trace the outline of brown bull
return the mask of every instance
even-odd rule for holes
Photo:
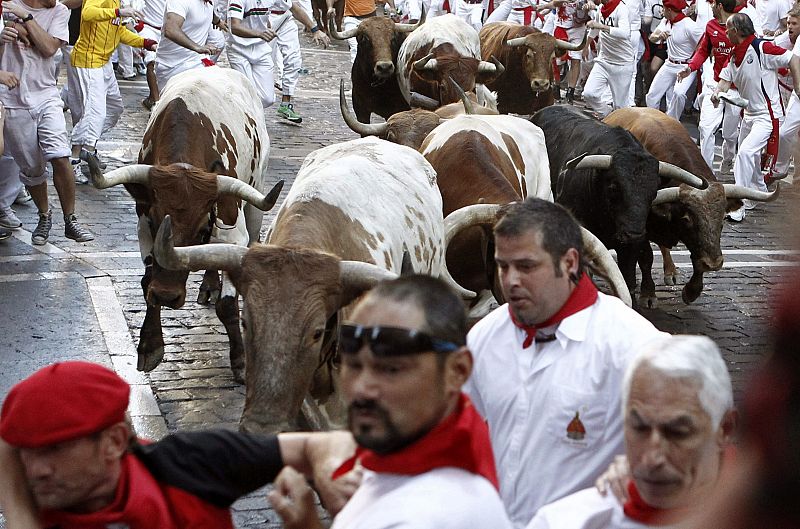
[[[586,46],[588,31],[581,43],[576,45],[555,38],[551,35],[529,26],[505,22],[496,22],[485,25],[480,31],[481,53],[484,60],[495,57],[505,66],[505,73],[486,83],[490,90],[497,92],[498,102],[498,110],[503,113],[531,114],[540,109],[555,103],[552,88],[554,81],[552,62],[556,55],[566,51],[582,49]]]
[[[658,160],[671,163],[707,180],[710,184],[703,190],[670,180],[663,180],[646,222],[647,238],[660,246],[664,261],[664,282],[668,285],[676,284],[677,270],[668,250],[682,241],[690,252],[693,269],[692,277],[682,290],[682,299],[687,304],[695,301],[703,289],[703,273],[718,270],[724,265],[720,239],[725,212],[739,208],[741,198],[761,201],[777,199],[777,192],[766,193],[730,184],[720,184],[704,160],[699,149],[684,127],[677,121],[656,109],[644,108],[624,108],[615,111],[605,118],[605,123],[626,128]],[[651,272],[653,257],[649,247],[640,253],[638,261],[642,276],[640,300],[652,308],[656,303],[655,286]]]

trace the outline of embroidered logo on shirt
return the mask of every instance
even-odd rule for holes
[[[584,426],[580,419],[578,411],[576,411],[575,416],[570,422],[566,429],[566,436],[568,439],[580,441],[584,439],[586,434],[586,431]]]
[[[747,58],[747,62],[748,64],[752,64],[754,60],[752,56],[751,56]]]

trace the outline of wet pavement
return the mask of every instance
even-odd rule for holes
[[[227,337],[212,308],[195,303],[201,274],[190,275],[186,305],[178,310],[163,309],[162,314],[166,350],[163,363],[147,376],[135,371],[135,347],[145,311],[140,284],[143,269],[138,251],[134,203],[122,187],[103,190],[78,185],[77,215],[97,236],[94,241],[80,245],[63,237],[63,224],[56,196],[51,188],[54,225],[49,245],[41,247],[30,246],[30,232],[37,222],[33,203],[14,207],[25,226],[0,246],[0,322],[0,400],[14,382],[55,360],[80,358],[115,367],[135,387],[132,411],[139,433],[155,438],[172,431],[214,427],[235,428],[243,407],[244,388],[234,382],[229,367]],[[641,312],[660,329],[674,333],[702,333],[718,342],[732,373],[738,400],[747,374],[768,350],[768,301],[787,270],[797,258],[789,231],[798,194],[788,185],[777,202],[759,206],[740,224],[726,223],[723,231],[724,269],[706,274],[705,291],[693,305],[682,304],[680,290],[692,271],[687,251],[681,247],[674,254],[682,276],[677,286],[661,286],[660,257],[656,248],[654,270],[659,306]],[[314,47],[303,33],[304,67],[310,71],[300,79],[294,107],[304,118],[300,126],[279,119],[274,107],[267,110],[267,126],[271,137],[270,180],[287,179],[281,199],[286,194],[306,154],[317,148],[358,137],[345,126],[337,106],[339,78],[349,79],[349,56],[342,42],[325,51]],[[126,109],[118,126],[104,137],[97,147],[111,169],[135,159],[149,113],[138,104],[148,92],[141,76],[133,81],[119,81]],[[235,516],[237,527],[280,527],[274,512],[268,509],[262,491],[236,503]],[[272,219],[267,213],[264,232]]]

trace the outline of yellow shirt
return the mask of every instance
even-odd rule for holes
[[[72,66],[82,68],[99,68],[104,66],[109,60],[112,53],[121,42],[130,46],[141,48],[144,44],[144,38],[130,31],[121,24],[121,20],[117,15],[117,11],[120,7],[120,0],[84,0],[80,25],[80,35],[71,54]]]

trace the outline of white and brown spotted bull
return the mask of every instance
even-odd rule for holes
[[[329,28],[330,35],[335,39],[344,40],[350,38],[356,38],[358,45],[356,57],[351,69],[352,97],[354,111],[359,120],[369,124],[371,113],[387,118],[393,114],[410,109],[409,105],[401,93],[396,74],[396,62],[400,48],[407,35],[424,22],[424,13],[417,24],[399,24],[386,17],[372,17],[364,19],[358,26],[346,32],[337,31],[331,22]]]
[[[484,92],[477,89],[476,84],[484,84],[503,73],[503,65],[494,58],[489,62],[481,59],[480,41],[476,30],[461,19],[450,13],[429,20],[409,35],[402,44],[397,59],[397,75],[401,93],[408,104],[412,107],[419,107],[431,110],[447,104],[459,101],[459,94],[449,79],[451,78],[467,92],[476,92],[480,95]]]
[[[174,242],[178,247],[216,241],[232,243],[245,247],[258,238],[264,211],[268,211],[275,203],[284,181],[278,182],[266,196],[269,141],[260,99],[248,79],[234,70],[213,67],[183,72],[171,80],[154,108],[146,129],[137,165],[123,167],[103,175],[95,158],[89,159],[94,185],[100,189],[123,184],[137,204],[139,247],[146,268],[142,283],[147,310],[140,334],[137,369],[149,372],[160,363],[165,351],[160,318],[161,307],[180,308],[185,302],[187,272],[165,269],[153,256],[153,239],[165,215],[171,217]],[[212,268],[206,272],[198,301],[205,302],[216,297],[216,311],[229,336],[231,365],[236,379],[243,382],[244,360],[236,291],[229,280],[220,284],[218,273]]]
[[[664,260],[664,282],[668,285],[676,284],[677,270],[668,250],[682,241],[690,252],[693,269],[692,276],[682,289],[682,299],[687,304],[695,301],[703,289],[703,273],[721,269],[724,259],[719,245],[725,212],[739,208],[743,198],[758,201],[768,201],[776,199],[779,192],[767,193],[732,184],[719,184],[714,174],[705,162],[699,149],[682,124],[658,110],[649,108],[626,108],[616,110],[604,119],[605,123],[625,128],[658,160],[671,163],[708,181],[707,189],[698,189],[673,179],[663,182],[651,206],[646,225],[647,238],[660,246]],[[640,302],[652,308],[656,305],[655,284],[652,278],[653,255],[649,247],[640,254],[638,262],[642,275]]]
[[[552,87],[554,82],[553,61],[557,54],[583,49],[587,42],[588,30],[580,44],[574,44],[558,39],[533,27],[506,22],[495,22],[485,25],[480,32],[480,46],[482,57],[485,61],[495,57],[506,67],[503,75],[487,82],[487,88],[497,93],[498,110],[502,113],[530,114],[555,102]]]
[[[434,170],[417,151],[375,138],[364,138],[319,149],[308,155],[270,229],[268,243],[247,249],[228,245],[208,245],[190,249],[172,248],[166,226],[156,242],[156,257],[168,267],[185,270],[217,267],[231,272],[244,299],[243,323],[247,366],[246,401],[240,425],[245,430],[274,431],[294,430],[300,427],[327,428],[343,418],[336,389],[335,339],[338,325],[353,300],[377,281],[400,274],[405,260],[415,272],[443,276],[452,283],[444,267],[444,234],[441,199]]]

